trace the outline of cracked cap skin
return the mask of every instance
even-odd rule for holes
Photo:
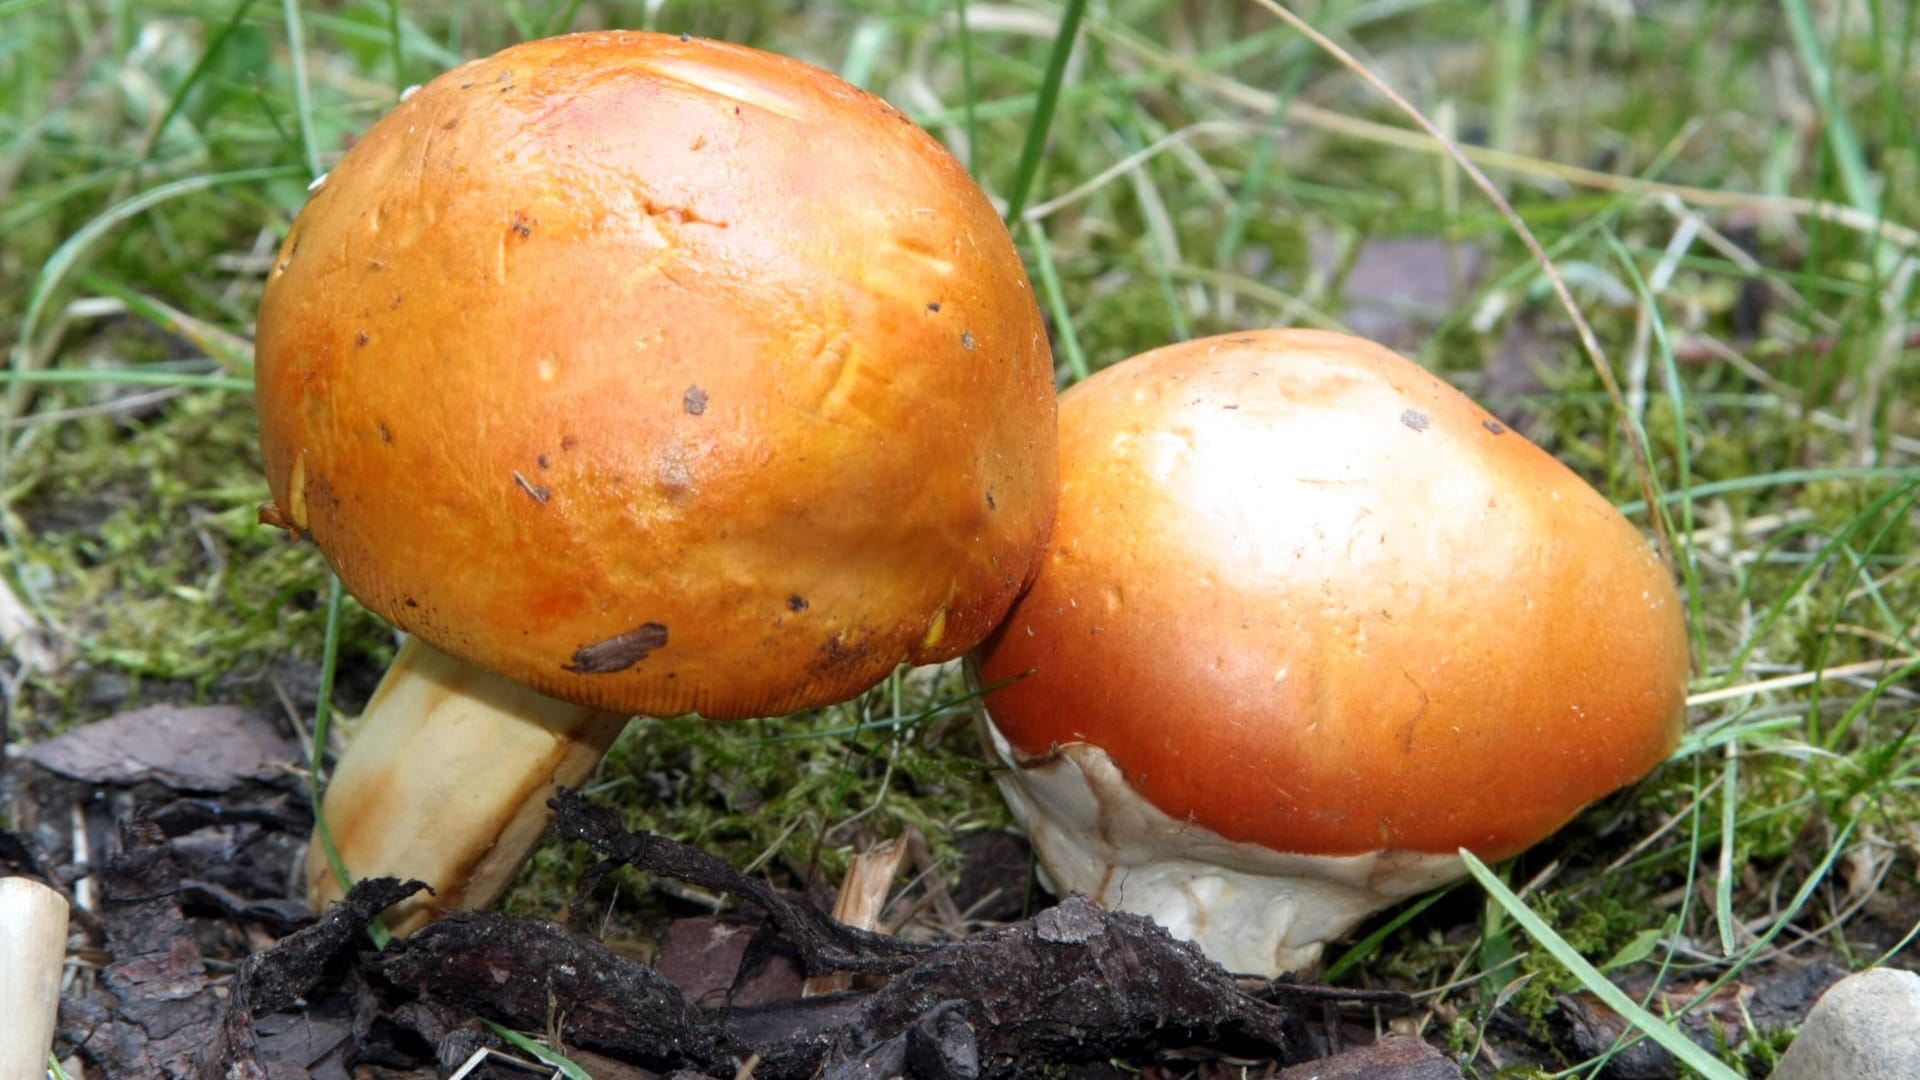
[[[1431,373],[1379,345],[1346,335],[1292,330],[1227,335],[1170,346],[1113,366],[1062,395],[1060,426],[1063,495],[1045,567],[976,660],[991,722],[1018,753],[1037,759],[1076,742],[1104,749],[1138,795],[1171,818],[1277,852],[1341,857],[1383,851],[1509,856],[1547,836],[1592,801],[1647,774],[1678,741],[1689,658],[1681,603],[1667,568],[1635,527],[1585,481]]]
[[[357,599],[398,626],[457,656],[555,697],[614,711],[735,717],[778,714],[850,698],[903,662],[938,662],[966,651],[990,630],[1032,576],[1057,502],[1053,363],[1019,256],[991,204],[941,145],[886,103],[808,64],[739,46],[656,34],[608,32],[534,41],[457,67],[411,94],[344,155],[294,222],[268,279],[258,327],[257,385],[263,455],[274,500],[262,517],[314,538]]]

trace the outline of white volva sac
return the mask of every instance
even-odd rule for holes
[[[1231,972],[1267,977],[1313,967],[1325,946],[1377,910],[1465,875],[1465,867],[1458,855],[1387,851],[1344,857],[1278,853],[1253,843],[1232,841],[1196,824],[1175,820],[1139,796],[1105,751],[1086,743],[1069,744],[1041,757],[1022,755],[982,716],[983,739],[1006,768],[998,774],[998,783],[1017,821],[1028,834],[1050,887],[1057,893],[1081,892],[1108,909],[1148,916],[1178,939],[1190,941]]]

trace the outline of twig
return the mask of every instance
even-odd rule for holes
[[[777,927],[793,941],[808,976],[843,971],[867,973],[902,972],[931,947],[845,926],[812,906],[782,896],[765,882],[741,873],[717,857],[643,832],[627,833],[609,809],[589,805],[573,791],[562,791],[550,804],[556,812],[554,831],[563,837],[580,840],[611,861],[627,864],[648,872],[663,873],[699,887],[733,895],[763,908]]]
[[[1920,655],[1864,661],[1811,671],[1806,671],[1698,693],[1688,696],[1686,703],[1689,708],[1776,690],[1792,689],[1822,681],[1861,676],[1881,675],[1901,667],[1920,663]]]

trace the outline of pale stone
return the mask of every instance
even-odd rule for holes
[[[1835,984],[1819,999],[1772,1076],[1776,1080],[1911,1080],[1920,1076],[1920,976],[1908,971],[1881,968],[1855,974]]]

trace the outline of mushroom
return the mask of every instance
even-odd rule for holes
[[[990,203],[942,146],[885,102],[805,63],[726,43],[612,31],[533,41],[457,67],[408,96],[343,156],[293,223],[266,284],[257,333],[259,434],[272,497],[262,519],[313,539],[357,599],[409,635],[333,775],[323,810],[350,874],[419,876],[439,891],[434,908],[490,903],[544,829],[551,790],[585,777],[630,715],[772,716],[848,700],[905,663],[947,660],[978,644],[1032,577],[1056,501],[1053,369],[1046,335],[1017,251]],[[339,891],[317,843],[308,864],[316,905]],[[392,920],[405,931],[431,913],[420,905]]]
[[[1577,475],[1421,367],[1365,340],[1326,332],[1262,331],[1177,344],[1118,364],[1062,395],[1060,414],[1062,503],[1038,579],[972,660],[986,693],[984,737],[1005,768],[1000,785],[1053,885],[1156,920],[1231,970],[1265,976],[1312,967],[1325,945],[1375,910],[1461,875],[1460,848],[1492,860],[1515,854],[1562,826],[1585,805],[1647,774],[1678,741],[1688,660],[1682,610],[1668,571],[1634,526]]]
[[[0,876],[0,1016],[7,1020],[0,1028],[0,1079],[45,1077],[55,1032],[63,972],[66,959],[69,907],[64,897],[52,888],[25,876]]]

